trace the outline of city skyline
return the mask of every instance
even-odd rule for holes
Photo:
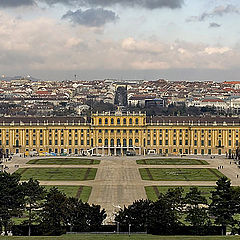
[[[106,1],[102,0],[0,0],[0,20],[1,24],[0,31],[0,74],[9,75],[33,75],[43,79],[56,80],[73,79],[75,74],[83,80],[111,78],[124,79],[154,79],[163,78],[171,80],[213,80],[217,81],[230,80],[238,80],[240,72],[239,67],[240,52],[239,47],[239,31],[235,23],[239,20],[240,4],[235,0],[206,0],[202,1],[178,0],[167,1],[163,0]]]

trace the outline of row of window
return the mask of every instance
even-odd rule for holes
[[[108,118],[103,119],[101,118],[98,119],[98,124],[101,125],[103,124],[103,121],[106,126],[107,124],[108,126],[109,122]],[[131,118],[129,118],[128,123],[130,125],[132,125],[134,122],[136,126],[137,125],[139,124],[139,119],[137,118],[136,117],[135,121]],[[125,125],[127,124],[127,119],[125,118],[123,118],[122,124]],[[119,118],[117,118],[117,125],[120,125],[121,123],[121,119]],[[113,125],[114,123],[114,118],[111,118],[110,120],[110,124]]]
[[[68,131],[70,133],[75,132],[76,134],[79,130],[81,133],[84,133],[84,129],[67,129],[66,131]],[[49,129],[48,132],[50,133],[54,132],[56,133],[60,132],[63,133],[65,129]],[[213,130],[194,130],[195,135],[196,134],[201,131],[202,135],[203,134],[207,131],[209,132],[207,133],[212,133]],[[43,129],[35,130],[37,129],[32,129],[32,133],[37,133],[35,132],[43,133]],[[156,133],[158,129],[153,129],[152,130],[148,129],[147,132],[149,133],[153,130],[153,132]],[[229,136],[235,131],[230,129],[228,131],[229,135],[230,134]],[[218,133],[218,134],[222,134],[224,130],[214,130],[219,132]],[[165,133],[167,133],[172,130],[170,129],[165,129]],[[15,133],[17,134],[19,133],[19,129],[15,129]],[[163,133],[164,130],[163,129],[159,129],[159,133]],[[29,129],[25,129],[25,132],[28,133],[31,131]],[[138,119],[135,119],[135,124],[138,125]],[[176,134],[177,130],[176,129],[172,129],[175,134]],[[89,133],[91,129],[86,129],[87,133]],[[180,129],[179,128],[179,132],[182,133],[184,130]],[[186,134],[188,133],[188,129],[184,129]],[[129,124],[132,124],[132,122],[130,118],[129,120]],[[117,124],[120,124],[120,118],[118,122],[117,120]],[[2,129],[0,129],[0,134],[2,133]],[[6,129],[7,134],[9,130],[10,129]],[[237,134],[238,132],[238,130],[234,130],[236,131]],[[103,120],[99,119],[100,122]],[[146,131],[147,130],[144,130],[144,134]],[[125,126],[124,120],[123,123]],[[91,130],[92,133],[94,131],[92,130]],[[99,123],[100,125],[103,123]],[[113,131],[115,130],[110,130]],[[132,131],[131,129],[130,131]]]

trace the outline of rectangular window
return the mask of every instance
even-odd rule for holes
[[[211,155],[211,149],[208,149],[208,155]]]
[[[33,145],[36,145],[36,140],[33,140]]]
[[[179,140],[179,145],[182,145],[182,140]]]
[[[204,140],[201,140],[201,146],[204,146]]]
[[[159,145],[162,145],[162,140],[159,140]]]
[[[168,140],[165,140],[165,145],[168,145]]]
[[[233,145],[232,144],[232,141],[230,139],[229,141],[229,146]]]
[[[6,145],[9,145],[9,140],[6,140]]]
[[[52,140],[49,140],[49,145],[52,145]]]
[[[64,145],[64,140],[61,140],[61,145]]]
[[[211,140],[208,140],[208,146],[211,146]]]
[[[153,145],[156,145],[156,140],[153,140]]]
[[[90,141],[88,139],[87,141],[87,145],[90,145]]]
[[[185,145],[188,145],[188,140],[185,140]]]
[[[58,140],[55,140],[55,145],[58,145]]]
[[[72,145],[72,140],[69,140],[69,145]]]
[[[204,155],[204,149],[201,149],[201,154]]]
[[[29,140],[26,140],[26,145],[29,145]]]
[[[40,145],[43,145],[43,140],[40,140]]]
[[[197,146],[197,140],[194,140],[194,146]]]
[[[81,145],[84,145],[84,140],[81,140]]]
[[[197,152],[197,149],[194,149],[194,153],[196,156]]]
[[[75,140],[75,145],[78,145],[78,140]]]
[[[147,140],[147,145],[150,145],[150,140]]]
[[[176,140],[173,140],[173,145],[176,145]]]

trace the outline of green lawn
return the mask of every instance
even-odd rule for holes
[[[191,159],[173,158],[154,158],[152,159],[147,159],[137,160],[137,164],[152,165],[209,165],[209,163],[207,161],[203,160]]]
[[[145,189],[147,196],[149,200],[156,201],[158,198],[157,193],[165,193],[169,190],[167,189],[173,189],[181,186],[146,186]],[[204,196],[209,200],[211,193],[210,192],[215,190],[215,187],[211,186],[197,186],[200,191],[201,191],[203,196]],[[184,195],[188,192],[191,190],[189,189],[193,186],[182,186],[182,187],[184,191]]]
[[[225,176],[217,170],[216,169],[204,168],[189,168],[191,169],[185,168],[142,168],[140,169],[139,169],[141,176],[143,180],[166,181],[217,181],[220,177]]]
[[[0,239],[5,240],[11,239],[18,240],[70,240],[125,240],[129,239],[136,240],[240,240],[240,236],[211,236],[207,237],[201,236],[170,236],[138,235],[131,235],[130,237],[127,235],[118,235],[114,234],[108,235],[99,234],[101,235],[93,234],[83,234],[85,235],[78,234],[75,234],[71,235],[67,235],[52,237],[46,237],[42,236],[38,237],[0,237]]]
[[[95,179],[96,174],[97,170],[96,168],[22,168],[16,171],[22,175],[21,180],[27,180],[31,178],[39,180],[54,181],[76,181],[91,180]]]
[[[49,186],[43,186],[47,189],[45,190],[48,190],[53,187],[57,187],[60,191],[65,193],[68,197],[75,197],[82,200],[83,202],[87,202],[91,193],[92,187],[88,186],[71,186],[55,185]]]
[[[34,159],[27,162],[27,164],[33,164],[50,165],[86,165],[99,164],[100,162],[100,160],[89,159],[83,158],[46,158],[42,159]]]

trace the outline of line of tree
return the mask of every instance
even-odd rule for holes
[[[240,226],[239,216],[240,212],[240,187],[231,187],[231,182],[225,177],[221,177],[216,183],[215,191],[211,191],[210,201],[209,202],[197,187],[191,187],[189,191],[184,196],[184,191],[182,187],[174,188],[170,188],[165,194],[161,193],[160,194],[157,201],[141,200],[136,201],[131,205],[120,210],[115,219],[116,222],[126,230],[130,223],[134,231],[144,231],[155,234],[167,235],[176,234],[187,225],[192,227],[192,234],[201,235],[206,235],[217,226],[221,234],[225,233],[227,227],[231,227],[232,233],[238,233]]]
[[[39,234],[48,235],[59,235],[64,233],[64,227],[74,231],[84,232],[93,231],[97,231],[101,226],[103,221],[106,217],[105,210],[98,205],[90,205],[76,198],[68,197],[62,192],[55,187],[52,188],[48,191],[35,180],[31,179],[26,182],[20,182],[20,175],[15,173],[11,174],[4,172],[0,174],[0,231],[4,230],[6,235],[13,225],[12,217],[20,217],[24,215],[28,219],[21,223],[24,226],[28,226],[28,235],[31,235],[31,230],[33,225],[38,225],[38,229]]]
[[[165,194],[160,193],[158,200],[154,202],[149,200],[139,200],[128,206],[120,210],[115,216],[115,220],[121,227],[122,231],[126,231],[131,224],[132,231],[141,232],[145,231],[149,233],[167,235],[176,234],[178,229],[184,226],[191,226],[194,230],[193,234],[208,234],[209,229],[217,225],[224,233],[227,227],[231,227],[233,232],[238,232],[240,222],[238,217],[240,213],[240,187],[231,187],[231,182],[226,177],[222,177],[217,181],[215,190],[211,192],[210,201],[207,200],[200,190],[196,187],[191,187],[189,191],[185,194],[183,188],[170,188]],[[76,198],[68,197],[63,193],[54,187],[48,191],[35,180],[31,179],[25,182],[20,182],[20,175],[15,173],[11,174],[4,172],[0,174],[0,230],[5,232],[10,231],[14,224],[12,220],[15,217],[22,217],[23,215],[26,220],[22,222],[22,226],[28,227],[28,235],[32,235],[32,229],[37,226],[39,235],[59,235],[67,231],[84,232],[100,231],[104,220],[106,216],[105,210],[98,205],[90,205]]]

